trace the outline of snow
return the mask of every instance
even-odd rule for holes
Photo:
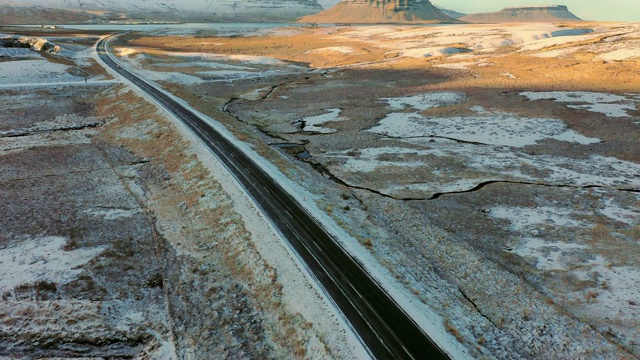
[[[51,282],[59,284],[65,284],[71,282],[83,271],[81,267],[106,249],[104,247],[84,248],[68,251],[62,249],[68,241],[63,237],[43,237],[34,239],[27,239],[18,244],[10,246],[0,250],[0,293],[12,292],[15,287],[25,284],[32,284],[38,282]]]
[[[167,54],[178,57],[187,57],[192,58],[194,57],[204,59],[227,60],[235,61],[248,64],[259,65],[288,65],[281,60],[275,58],[263,56],[245,55],[240,54],[236,55],[217,54],[207,53],[185,52],[171,52]]]
[[[40,54],[31,50],[27,48],[10,48],[0,47],[0,58],[4,57],[17,58],[43,58]],[[2,34],[0,34],[0,37],[2,37]]]
[[[167,116],[174,121],[182,135],[191,142],[191,149],[229,196],[234,199],[233,208],[242,218],[246,228],[251,234],[255,246],[261,257],[277,271],[279,283],[283,285],[283,306],[293,313],[300,313],[311,321],[316,329],[332,347],[337,347],[347,357],[367,359],[369,355],[331,300],[327,296],[287,242],[279,232],[255,204],[250,196],[238,181],[196,136],[183,124],[167,112]],[[230,132],[219,123],[189,106],[185,101],[165,92],[170,97],[190,109],[256,161],[270,173],[278,174],[283,179],[287,179],[274,166],[254,152],[248,144],[236,140]],[[306,200],[302,204],[308,203],[306,197],[313,198],[306,192],[299,196]],[[135,92],[148,99],[140,90],[131,85]],[[291,189],[291,181],[286,181],[285,188]],[[161,110],[165,108],[150,98],[151,103],[156,103]],[[341,331],[335,329],[346,329]]]
[[[135,215],[140,213],[139,209],[90,209],[83,212],[95,216],[102,217],[106,220],[114,220],[124,218],[130,218]]]
[[[627,48],[621,49],[611,51],[594,57],[593,61],[603,61],[607,62],[631,60],[640,57],[640,48]]]
[[[380,100],[388,103],[388,107],[392,110],[403,110],[409,108],[423,111],[432,108],[456,104],[463,101],[467,98],[463,93],[455,92],[435,92],[431,93],[427,93],[411,96],[395,98],[381,98]]]
[[[401,138],[432,137],[439,137],[488,145],[522,147],[535,144],[544,139],[552,139],[583,144],[599,143],[599,139],[586,137],[568,128],[561,120],[540,118],[522,118],[507,114],[496,114],[489,116],[446,117],[426,117],[416,113],[390,113],[378,123],[378,125],[366,131],[390,137]]]
[[[368,359],[366,351],[356,339],[356,335],[349,331],[336,331],[336,329],[349,329],[348,324],[342,318],[311,275],[306,270],[306,266],[300,260],[279,232],[255,204],[244,188],[229,172],[217,158],[211,154],[209,149],[203,144],[181,123],[176,120],[179,130],[185,138],[190,140],[194,152],[227,194],[234,199],[233,208],[242,218],[246,228],[251,234],[253,243],[263,259],[277,271],[279,283],[283,285],[283,303],[292,313],[301,313],[314,324],[314,328],[324,335],[326,340],[332,345],[345,344],[346,348],[340,350],[346,353],[354,354],[359,358]],[[198,114],[219,130],[223,129],[223,135],[232,136],[222,126],[202,114]],[[244,143],[240,143],[236,140],[245,150],[249,147]],[[183,105],[189,106],[180,100]]]
[[[520,242],[511,252],[524,258],[531,257],[535,258],[536,262],[536,268],[546,271],[551,271],[566,270],[569,265],[565,261],[565,256],[577,250],[584,250],[589,248],[585,245],[559,242],[549,242],[539,238],[525,237]]]
[[[640,210],[636,209],[628,209],[614,203],[614,200],[611,198],[603,199],[604,203],[604,208],[598,210],[598,212],[604,215],[613,220],[631,225],[636,225],[640,223]]]
[[[203,76],[208,78],[211,77],[228,80],[233,79],[245,79],[254,77],[259,76],[264,76],[265,73],[260,74],[255,72],[248,71],[226,70],[218,70],[214,71],[206,71],[198,72],[198,75]]]
[[[344,46],[336,46],[332,47],[327,47],[310,50],[309,50],[303,53],[308,54],[327,52],[335,52],[346,55],[357,53],[358,52],[354,49],[350,47]]]
[[[540,155],[531,155],[520,152],[514,152],[511,148],[461,143],[445,139],[428,139],[420,138],[405,140],[409,144],[429,147],[429,149],[419,149],[404,147],[381,147],[328,152],[324,155],[329,159],[333,158],[341,161],[340,170],[344,172],[367,173],[383,169],[387,172],[401,172],[412,171],[407,169],[425,167],[431,169],[431,173],[437,177],[437,181],[427,180],[420,186],[413,185],[414,188],[426,191],[425,197],[435,193],[469,191],[483,182],[501,180],[580,186],[605,186],[636,189],[640,187],[640,180],[637,176],[640,171],[640,165],[611,157],[593,156],[583,159],[574,159],[562,156]],[[460,174],[443,172],[438,173],[432,164],[433,157],[456,159],[460,166],[464,166],[464,172],[468,178],[461,181]],[[378,183],[377,190],[388,193],[402,188]],[[380,160],[390,157],[382,155],[394,155],[392,160]]]
[[[470,50],[465,48],[458,48],[444,47],[446,48],[438,47],[420,47],[418,48],[413,48],[403,49],[400,53],[401,56],[408,57],[416,58],[429,57],[451,55],[466,53],[470,52]]]
[[[632,23],[622,24],[608,24],[593,28],[583,28],[573,29],[551,24],[535,23],[503,25],[503,26],[475,24],[472,28],[466,25],[454,25],[431,27],[415,27],[381,26],[369,27],[359,26],[340,33],[339,37],[360,40],[384,50],[391,56],[409,57],[419,59],[449,55],[440,59],[444,61],[482,59],[486,56],[505,47],[512,47],[521,52],[527,52],[527,55],[543,58],[570,56],[579,53],[596,54],[592,61],[627,61],[640,58],[640,26]],[[460,70],[464,65],[439,64],[435,66]],[[451,55],[452,49],[464,49],[462,54]],[[473,52],[463,53],[469,50]]]
[[[376,148],[369,148],[354,150],[358,152],[358,156],[356,157],[349,155],[353,150],[340,151],[336,152],[328,152],[327,155],[338,158],[343,158],[347,162],[341,167],[351,172],[360,172],[365,173],[374,171],[381,167],[396,167],[407,168],[424,166],[424,163],[419,160],[419,157],[427,155],[433,155],[437,156],[440,155],[432,150],[420,150],[396,147],[380,147]],[[412,160],[400,161],[396,159],[392,161],[380,160],[381,155],[409,155],[406,159],[416,159]]]
[[[540,100],[554,100],[558,102],[572,104],[567,107],[602,113],[609,117],[629,117],[628,110],[636,111],[639,100],[631,95],[620,95],[591,92],[573,92],[554,91],[550,92],[523,92],[519,94],[526,97],[531,101]]]
[[[263,93],[267,92],[267,91],[271,90],[271,87],[264,87],[266,88],[262,88],[256,89],[252,91],[241,95],[240,97],[241,99],[250,100],[257,100],[261,98]]]
[[[69,82],[83,79],[72,75],[67,72],[68,67],[62,64],[52,63],[45,60],[22,60],[20,61],[14,61],[2,62],[2,72],[0,72],[0,85],[5,84],[12,84],[17,83],[21,84],[34,83],[59,82]]]
[[[237,212],[242,215],[248,230],[258,239],[255,243],[261,254],[269,264],[278,269],[281,282],[295,289],[283,289],[286,304],[293,309],[309,316],[317,330],[321,331],[331,344],[346,343],[343,341],[330,341],[333,336],[345,336],[349,338],[348,345],[357,358],[369,358],[368,354],[358,341],[350,328],[335,308],[328,308],[326,304],[333,304],[308,272],[300,270],[306,268],[281,235],[256,207],[244,189],[210,153],[187,129],[179,125],[186,137],[200,148],[199,155],[229,195],[233,197]],[[350,254],[366,267],[367,271],[417,323],[429,335],[455,359],[470,359],[468,352],[457,340],[442,327],[443,319],[421,303],[380,264],[362,245],[316,205],[313,195],[288,178],[273,164],[256,153],[249,144],[237,140],[222,124],[195,110],[190,109],[233,143],[282,185],[339,243]],[[308,283],[302,284],[298,278],[301,273],[307,278]],[[186,102],[167,93],[171,98],[188,107]],[[336,328],[350,329],[347,333],[335,330]]]
[[[208,68],[220,70],[253,70],[253,68],[246,66],[241,66],[228,64],[219,62],[209,61],[190,61],[182,63],[154,63],[153,66],[156,67],[171,67],[176,68],[199,67]]]
[[[338,108],[332,109],[326,109],[327,113],[321,115],[305,117],[300,120],[304,123],[303,131],[320,133],[325,134],[335,133],[337,130],[329,128],[325,128],[318,126],[329,122],[343,121],[347,119],[342,117],[341,118],[340,114],[342,110]]]
[[[534,229],[539,226],[547,224],[553,224],[554,226],[569,227],[588,227],[589,225],[574,219],[568,212],[563,209],[555,207],[541,207],[531,208],[517,207],[497,206],[490,209],[490,216],[501,219],[509,220],[511,223],[511,228],[516,231],[525,231]]]
[[[598,289],[596,301],[588,303],[584,305],[591,314],[597,318],[602,319],[610,318],[636,320],[640,314],[638,306],[630,305],[633,303],[640,304],[640,269],[628,266],[614,266],[605,258],[601,256],[597,256],[588,266],[572,271],[579,279],[584,281],[593,279],[595,277],[600,284],[606,284],[606,289]],[[585,293],[590,290],[586,290],[576,293],[574,298],[584,299]],[[625,329],[620,329],[624,332]]]
[[[204,53],[182,52],[163,52],[164,55],[187,60],[183,62],[172,63],[174,62],[165,63],[160,61],[149,66],[143,65],[143,60],[148,60],[148,55],[139,53],[135,50],[126,48],[119,48],[119,54],[124,54],[122,60],[127,61],[135,68],[134,72],[152,81],[164,81],[187,85],[218,81],[231,82],[235,80],[287,74],[290,70],[298,67],[294,65],[290,65],[277,59],[268,57],[243,55],[225,55]],[[185,73],[174,71],[163,71],[163,68],[186,68]],[[208,70],[188,73],[192,67],[210,68]],[[236,62],[244,65],[228,64],[220,61]]]

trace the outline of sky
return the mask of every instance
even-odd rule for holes
[[[640,0],[561,0],[555,3],[553,2],[548,3],[538,0],[461,0],[432,0],[432,3],[436,4],[442,7],[466,13],[487,12],[497,11],[505,7],[528,5],[549,4],[560,4],[568,6],[569,10],[577,16],[585,20],[608,21],[629,21],[640,22]]]

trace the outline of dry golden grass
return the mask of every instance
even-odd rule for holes
[[[295,63],[308,64],[313,67],[330,67],[375,61],[387,58],[383,50],[371,47],[361,41],[355,40],[337,39],[330,35],[323,35],[310,31],[299,35],[285,36],[253,37],[231,37],[206,39],[200,38],[186,38],[177,36],[159,37],[143,37],[131,40],[131,45],[142,48],[146,52],[149,48],[167,51],[194,52],[204,52],[229,55],[249,55],[275,57],[281,60]],[[318,49],[327,47],[349,47],[353,49],[353,53],[345,54],[334,51],[312,51]]]
[[[157,184],[149,189],[147,194],[155,204],[154,209],[158,218],[172,218],[185,226],[181,227],[182,238],[170,240],[180,246],[198,248],[215,240],[215,251],[234,278],[242,282],[246,291],[250,292],[252,302],[269,321],[263,324],[281,348],[290,350],[294,357],[300,359],[306,357],[307,332],[311,326],[298,314],[290,314],[281,306],[282,288],[274,269],[261,258],[252,242],[251,234],[246,230],[239,215],[233,209],[233,202],[224,192],[208,171],[191,151],[189,142],[182,137],[173,124],[164,119],[155,106],[141,99],[134,93],[121,88],[107,91],[97,98],[97,108],[100,115],[113,114],[120,120],[109,123],[100,136],[103,140],[125,147],[141,158],[150,158],[157,167],[165,169],[169,176],[163,184]],[[158,131],[150,132],[156,136],[147,140],[142,139],[122,138],[117,136],[142,121],[150,120],[158,124]],[[216,207],[209,207],[202,201],[206,197],[216,197]],[[212,239],[206,234],[216,234]],[[225,239],[216,239],[222,235]]]

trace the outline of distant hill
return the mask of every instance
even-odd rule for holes
[[[329,9],[318,14],[304,17],[299,20],[299,22],[315,23],[353,23],[357,24],[372,23],[453,23],[460,22],[455,19],[445,14],[440,10],[434,6],[427,0],[342,0],[334,6]]]
[[[509,7],[497,12],[471,14],[460,18],[460,20],[475,23],[491,23],[514,22],[542,22],[575,21],[580,21],[582,20],[570,12],[566,6],[562,5],[542,5],[538,6]]]
[[[229,21],[292,21],[302,16],[317,13],[324,10],[316,0],[192,0],[188,1],[180,0],[112,0],[108,1],[98,0],[0,0],[0,24],[38,24],[49,23],[53,24],[76,23],[91,21],[96,22],[112,20],[124,20],[190,22]]]
[[[438,4],[434,4],[434,6],[441,10],[443,13],[453,18],[455,18],[457,19],[467,15],[469,14],[459,12],[451,9],[447,9],[437,5]]]

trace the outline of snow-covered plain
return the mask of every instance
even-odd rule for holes
[[[640,52],[637,39],[640,35],[640,24],[632,23],[603,25],[591,28],[581,28],[569,29],[553,24],[529,24],[512,24],[507,26],[481,25],[477,24],[470,28],[464,25],[454,25],[443,27],[416,27],[412,29],[391,26],[357,27],[352,30],[340,34],[341,37],[364,40],[388,51],[404,57],[420,58],[429,57],[449,57],[450,60],[454,59],[457,53],[470,51],[466,58],[483,58],[502,48],[511,47],[522,53],[529,53],[534,56],[544,57],[567,56],[580,51],[586,51],[595,54],[593,61],[620,61],[634,59],[640,57]],[[585,47],[586,41],[593,42]],[[597,40],[604,37],[604,41]],[[457,44],[454,48],[450,44]]]
[[[402,112],[390,112],[374,126],[365,131],[387,138],[403,141],[407,146],[365,148],[326,152],[321,158],[338,160],[331,168],[339,174],[360,174],[357,179],[373,179],[378,174],[402,173],[406,168],[430,169],[431,178],[421,180],[408,179],[406,184],[396,177],[388,181],[376,181],[371,184],[358,183],[353,185],[371,186],[385,194],[401,197],[408,191],[414,196],[421,192],[425,198],[438,193],[468,191],[485,182],[494,181],[516,181],[533,183],[568,184],[575,186],[610,186],[624,188],[640,188],[640,179],[636,176],[640,171],[640,165],[610,157],[595,155],[582,159],[574,159],[562,156],[529,154],[519,149],[550,140],[586,145],[599,143],[600,139],[587,137],[568,128],[562,120],[543,118],[524,118],[509,114],[490,112],[480,107],[471,108],[479,115],[454,117],[428,117],[415,111],[458,104],[466,98],[464,94],[453,92],[433,92],[399,98],[384,98],[379,100],[387,103],[389,110]],[[615,101],[631,99],[634,95],[620,96],[608,94],[581,93],[578,101]],[[440,169],[443,159],[455,159],[456,166],[463,166],[468,178],[460,179],[458,174]]]
[[[522,147],[535,144],[544,139],[549,139],[586,144],[599,143],[599,139],[586,137],[567,128],[563,122],[557,119],[531,118],[523,118],[508,114],[496,114],[488,116],[476,116],[440,118],[423,116],[417,113],[390,113],[375,127],[367,131],[390,137],[401,138],[437,137],[455,139],[460,141],[499,146]]]
[[[83,79],[82,77],[74,76],[68,72],[68,66],[51,62],[44,60],[22,60],[20,61],[8,61],[2,63],[2,72],[0,72],[0,84],[13,84],[18,83],[22,84],[29,83],[58,82],[75,82]]]

